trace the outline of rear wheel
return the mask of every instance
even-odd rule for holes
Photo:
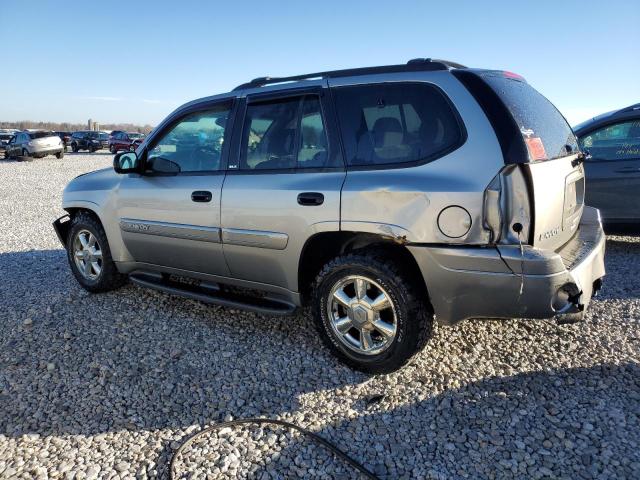
[[[55,154],[55,155],[57,159],[62,159],[64,156],[64,151],[61,151]]]
[[[76,153],[78,152],[78,148],[77,143],[76,145],[75,143],[71,145],[72,149],[72,152]]]
[[[21,154],[21,156],[23,160],[29,160],[29,152],[25,149],[23,147]]]
[[[397,370],[408,362],[415,353],[422,349],[432,332],[433,316],[414,279],[400,272],[394,263],[377,251],[362,251],[338,257],[326,265],[317,277],[314,290],[313,311],[316,325],[326,345],[343,361],[352,367],[370,373],[387,373]]]
[[[127,277],[119,273],[112,259],[110,250],[104,229],[98,220],[92,215],[83,212],[76,215],[73,219],[66,242],[67,256],[72,272],[82,287],[93,293],[104,292],[118,288],[126,283]]]

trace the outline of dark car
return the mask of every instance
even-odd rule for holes
[[[605,113],[574,127],[581,149],[588,154],[585,161],[586,179],[586,203],[599,209],[606,224],[640,224],[640,103],[622,109]]]
[[[133,151],[144,141],[145,135],[137,132],[113,131],[109,137],[109,148],[110,152],[115,154],[119,151]]]
[[[58,136],[59,136],[63,143],[64,147],[64,151],[66,152],[71,141],[71,132],[59,131],[55,131],[57,132],[53,132]]]
[[[0,151],[5,151],[8,143],[15,134],[15,132],[14,131],[6,130],[2,130],[4,131],[0,131]]]
[[[73,133],[71,137],[71,146],[73,152],[77,152],[80,150],[87,150],[91,152],[94,152],[100,149],[107,148],[109,147],[109,137],[107,133],[95,131],[79,131]]]

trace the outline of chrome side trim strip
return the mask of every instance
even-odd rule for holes
[[[124,232],[143,234],[191,240],[202,241],[214,243],[220,243],[220,228],[180,224],[173,223],[122,218],[120,221],[120,229]]]
[[[283,233],[264,231],[250,230],[227,228],[222,228],[222,242],[226,244],[280,250],[286,249],[288,241],[288,235]]]

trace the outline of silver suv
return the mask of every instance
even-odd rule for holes
[[[558,318],[567,321],[579,320],[604,277],[604,237],[598,211],[585,206],[583,158],[570,127],[556,108],[521,77],[511,72],[470,69],[448,62],[420,58],[407,64],[316,73],[286,78],[258,78],[227,93],[190,102],[169,115],[134,152],[123,152],[114,157],[114,168],[83,175],[71,181],[64,191],[63,208],[69,213],[54,223],[78,282],[91,293],[112,290],[126,281],[203,301],[270,314],[289,314],[299,307],[310,305],[319,333],[329,348],[349,365],[370,373],[390,372],[404,365],[429,339],[434,321],[448,325],[470,318]]]
[[[48,131],[28,130],[17,133],[10,139],[5,148],[5,158],[14,158],[21,157],[25,159],[32,158],[42,158],[48,155],[54,155],[59,159],[64,158],[64,146],[61,139],[54,132]]]

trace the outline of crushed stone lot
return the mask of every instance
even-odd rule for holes
[[[60,207],[62,190],[67,181],[82,173],[112,165],[112,155],[99,152],[92,154],[68,154],[61,160],[50,157],[29,162],[0,161],[0,478],[167,478],[170,457],[187,435],[223,419],[260,416],[290,421],[320,434],[384,479],[531,478],[640,478],[640,237],[609,235],[607,245],[607,276],[602,294],[594,300],[584,323],[559,326],[553,321],[476,321],[435,329],[434,338],[412,364],[391,375],[369,377],[341,365],[323,348],[306,311],[291,318],[270,317],[212,306],[129,285],[115,292],[95,296],[82,290],[74,279],[50,222],[64,213]],[[360,478],[348,465],[293,432],[264,426],[228,429],[205,437],[191,445],[176,461],[179,478]]]

